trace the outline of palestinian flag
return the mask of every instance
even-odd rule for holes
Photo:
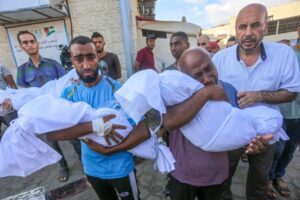
[[[43,28],[45,33],[47,37],[54,33],[55,33],[55,28],[52,26],[48,26],[50,27],[45,27]]]

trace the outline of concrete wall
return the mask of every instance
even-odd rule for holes
[[[3,63],[15,76],[17,69],[13,59],[13,55],[11,51],[10,47],[6,30],[4,27],[0,26],[0,62]]]
[[[125,55],[123,43],[123,37],[121,25],[121,21],[119,1],[120,0],[69,0],[70,11],[71,15],[73,28],[74,36],[83,35],[90,37],[92,33],[96,31],[101,33],[104,37],[106,43],[105,50],[117,54],[120,60],[122,69],[122,75],[126,80],[127,74],[125,64]],[[9,41],[7,36],[5,27],[0,26],[0,62],[9,68],[15,75],[17,67],[14,62],[12,53],[9,45]],[[135,16],[138,15],[137,6],[137,0],[130,0],[131,6],[132,21],[133,43],[136,51],[136,42],[137,38]],[[71,27],[70,18],[66,16],[65,20],[70,39]]]

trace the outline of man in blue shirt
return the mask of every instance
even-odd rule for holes
[[[126,151],[146,140],[150,135],[146,122],[142,121],[135,126],[133,130],[122,142],[115,146],[109,147],[105,147],[91,140],[87,140],[81,142],[82,148],[82,161],[85,173],[92,186],[101,200],[118,200],[118,198],[125,200],[139,199],[138,194],[135,177],[133,172],[134,168],[133,158],[132,154]],[[108,107],[115,102],[114,92],[121,87],[120,83],[108,77],[102,77],[98,72],[98,60],[96,48],[91,39],[84,36],[78,36],[72,40],[69,47],[72,61],[80,80],[64,90],[62,97],[73,102],[77,102],[82,101],[87,103],[94,108]],[[54,132],[48,135],[48,139],[53,140],[66,140],[73,139],[86,134],[97,132],[94,119],[94,122],[83,123],[74,127]],[[122,138],[115,129],[122,128],[122,126],[114,124],[111,132],[106,137],[107,142],[110,143],[110,139],[118,143]],[[104,124],[115,116],[110,115],[103,118]]]
[[[17,36],[21,49],[24,50],[29,57],[29,61],[25,62],[25,63],[18,67],[17,74],[17,84],[22,87],[40,87],[46,83],[51,80],[57,79],[65,74],[65,70],[57,61],[50,59],[42,57],[39,53],[39,44],[36,39],[35,35],[28,31],[20,31]]]
[[[57,61],[50,59],[42,57],[39,53],[39,44],[34,34],[28,31],[20,31],[17,36],[21,49],[24,50],[29,57],[29,60],[20,66],[18,67],[17,74],[17,84],[22,87],[41,87],[49,81],[57,79],[65,75],[65,70]],[[59,175],[58,179],[60,182],[64,182],[68,180],[68,166],[61,149],[57,141],[55,141],[50,145],[58,152],[62,155],[62,158],[59,163],[60,163]],[[79,157],[81,153],[80,145],[78,139],[70,141]]]

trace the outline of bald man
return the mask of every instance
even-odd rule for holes
[[[229,168],[227,152],[207,152],[195,146],[186,139],[181,132],[180,128],[191,121],[202,108],[208,100],[212,100],[229,101],[233,106],[237,106],[237,100],[236,91],[232,85],[224,82],[218,81],[218,74],[207,51],[202,48],[186,50],[181,56],[179,60],[179,70],[197,80],[206,86],[197,92],[190,98],[182,103],[168,108],[165,116],[164,114],[164,127],[170,131],[169,138],[169,147],[176,161],[176,169],[170,173],[170,192],[171,200],[192,200],[196,197],[200,200],[219,200],[222,195],[224,187],[224,181],[228,178]],[[256,140],[246,149],[251,153],[255,153],[264,150],[268,137]]]
[[[209,53],[210,51],[210,46],[209,44],[210,40],[208,36],[206,35],[200,35],[197,39],[197,46],[200,47],[205,48]]]
[[[241,9],[236,19],[235,29],[236,33],[237,45],[219,52],[213,57],[213,61],[217,68],[220,80],[231,83],[238,90],[238,103],[240,108],[244,108],[261,104],[278,110],[278,104],[286,102],[290,102],[295,99],[296,95],[300,88],[299,71],[296,57],[292,49],[285,45],[276,43],[263,42],[264,36],[267,32],[268,25],[267,20],[268,15],[265,6],[258,4],[251,4]],[[267,191],[269,182],[268,179],[270,167],[271,167],[276,146],[272,143],[265,152],[255,155],[248,155],[249,165],[246,188],[246,200],[261,200],[268,199]],[[239,149],[229,153],[229,158],[231,167],[230,172],[230,176],[232,177],[244,149]],[[230,181],[228,181],[227,188],[227,194],[223,199],[232,199],[230,189]]]

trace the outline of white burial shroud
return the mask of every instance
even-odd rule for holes
[[[282,117],[279,111],[263,106],[257,106],[244,109],[233,108],[229,103],[218,101],[208,101],[191,122],[180,128],[185,137],[196,146],[204,150],[216,152],[236,149],[250,143],[251,139],[258,135],[272,133],[276,139],[280,138],[285,140],[289,138],[281,128],[282,124]],[[172,106],[183,102],[204,86],[189,76],[179,71],[175,70],[166,71],[158,75],[151,70],[144,70],[135,74],[125,83],[121,89],[116,92],[115,96],[118,102],[127,114],[134,119],[138,120],[143,116],[145,112],[151,108],[157,109],[161,113],[165,113],[165,108],[162,108],[162,99],[165,106]],[[159,87],[160,99],[157,91],[153,89],[152,84],[157,82],[159,80]]]
[[[277,141],[279,137],[284,140],[289,139],[282,129],[282,116],[279,111],[270,108],[265,106],[255,106],[243,109],[233,108],[228,102],[212,101],[208,101],[191,122],[180,128],[185,137],[194,145],[206,151],[218,152],[236,149],[246,145],[250,143],[251,139],[258,135],[262,135],[272,133]],[[203,87],[202,84],[185,74],[175,70],[160,73],[160,89],[163,100],[166,106],[171,106],[181,103]]]
[[[11,99],[14,109],[18,110],[26,103],[34,99],[39,96],[47,94],[47,95],[51,95],[56,97],[60,97],[64,89],[71,85],[73,80],[78,80],[78,76],[75,70],[76,69],[73,69],[60,78],[48,82],[40,88],[34,87],[17,89],[9,89],[9,88],[3,91],[0,91],[0,103],[4,101],[4,99],[8,98]]]
[[[109,108],[101,108],[96,110],[92,109],[89,105],[83,102],[72,103],[72,102],[59,98],[48,95],[43,95],[25,104],[18,112],[19,117],[11,125],[6,131],[0,143],[0,177],[11,176],[26,176],[44,167],[59,161],[61,156],[49,146],[37,137],[39,135],[45,133],[70,127],[82,122],[92,121],[94,119],[105,116],[109,114],[115,114],[117,118],[111,119],[112,123],[125,125],[127,129],[120,129],[116,131],[125,138],[132,129],[132,127],[128,121],[126,115],[120,111]],[[138,156],[149,159],[155,159],[158,151],[157,146],[158,145],[156,135],[152,133],[152,137],[129,151],[130,152]],[[93,134],[89,134],[81,138],[90,138],[103,145],[107,145],[104,138]]]
[[[43,167],[58,161],[60,158],[56,152],[36,137],[36,135],[55,130],[70,127],[84,121],[91,120],[91,116],[99,116],[99,113],[92,111],[88,105],[82,102],[74,104],[64,100],[48,96],[44,96],[30,102],[19,110],[19,118],[7,130],[3,137],[0,147],[0,177],[13,175],[18,176],[25,176]],[[209,101],[206,104],[192,121],[180,129],[188,140],[190,140],[193,144],[205,150],[212,151],[225,151],[241,147],[249,143],[252,138],[259,134],[272,133],[285,139],[285,135],[280,130],[282,118],[279,112],[263,106],[250,108],[241,110],[233,108],[228,104],[224,102],[213,102]],[[166,112],[163,102],[168,106],[174,105],[182,102],[188,98],[197,91],[202,88],[201,84],[190,77],[178,71],[168,71],[158,75],[152,70],[145,70],[135,74],[116,92],[115,97],[127,115],[129,115],[136,123],[143,117],[146,112],[152,108],[157,109],[161,114]],[[168,157],[171,155],[168,148],[165,148],[159,144],[156,162],[161,172],[168,171],[174,169],[174,159],[162,159],[161,155]],[[64,89],[62,88],[53,90],[49,87],[50,94],[57,94]],[[149,145],[157,146],[156,138],[152,137],[154,142]],[[25,164],[25,160],[29,161],[33,164],[29,165]],[[49,105],[53,105],[53,110]],[[33,141],[38,141],[34,144],[33,145]]]

